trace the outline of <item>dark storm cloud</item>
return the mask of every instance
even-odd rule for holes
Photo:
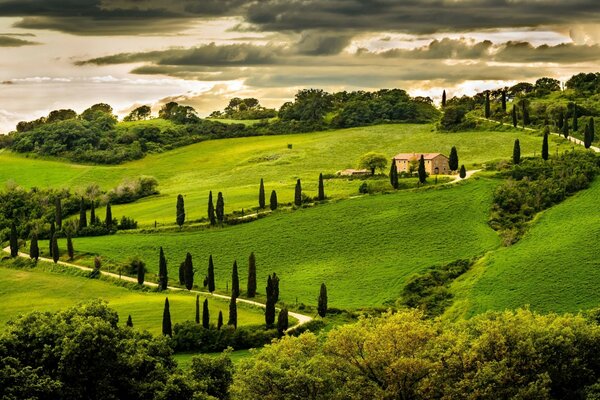
[[[600,60],[600,45],[590,45],[560,44],[555,46],[543,45],[536,47],[526,42],[507,42],[493,58],[498,61],[525,63],[532,62],[545,62],[567,64],[582,62],[596,61]]]
[[[413,49],[393,49],[380,53],[382,57],[405,58],[428,59],[477,59],[488,58],[493,45],[491,41],[474,42],[462,39],[454,39],[444,38],[440,40],[434,40],[426,46]]]
[[[299,41],[296,45],[297,52],[306,55],[331,55],[340,53],[343,50],[349,45],[352,39],[352,35],[335,33],[315,32],[305,32]]]
[[[26,40],[14,36],[33,36],[31,35],[10,35],[0,34],[0,47],[18,47],[32,45],[36,45],[40,43]]]

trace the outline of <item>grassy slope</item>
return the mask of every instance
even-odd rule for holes
[[[457,301],[448,315],[452,317],[469,316],[489,310],[514,309],[528,304],[532,309],[541,311],[574,312],[600,306],[600,292],[597,287],[600,280],[600,241],[600,214],[598,214],[598,200],[600,196],[600,180],[597,179],[590,189],[581,192],[562,203],[541,214],[524,238],[514,246],[500,249],[491,253],[484,262],[458,281],[453,288],[457,296]]]
[[[397,298],[408,276],[433,264],[447,262],[479,254],[499,246],[499,239],[486,223],[491,202],[491,193],[497,182],[485,178],[470,180],[462,184],[435,190],[400,191],[394,194],[362,197],[318,206],[289,213],[279,213],[252,223],[225,228],[185,233],[141,234],[125,234],[95,238],[82,238],[74,240],[76,250],[100,254],[108,261],[123,261],[136,253],[143,258],[151,271],[156,272],[159,246],[164,246],[169,263],[170,279],[176,279],[178,266],[188,251],[192,253],[200,280],[205,274],[209,253],[214,254],[217,286],[221,290],[225,290],[226,282],[230,282],[232,264],[235,258],[239,263],[241,286],[245,287],[248,254],[253,250],[257,257],[259,292],[263,293],[267,274],[275,272],[281,277],[281,299],[292,304],[297,298],[300,303],[315,304],[321,282],[327,282],[331,307],[356,307],[378,305]]]
[[[183,293],[157,293],[136,291],[117,286],[105,281],[93,280],[83,276],[77,276],[41,269],[14,269],[2,267],[0,271],[0,297],[2,304],[0,311],[0,324],[21,314],[36,311],[54,311],[80,302],[98,298],[107,300],[110,306],[117,310],[123,324],[130,314],[136,328],[148,330],[156,334],[161,332],[162,317],[165,296],[169,297],[171,315],[173,324],[187,320],[193,320],[195,315],[195,295]],[[263,310],[238,305],[239,324],[260,324],[264,322]],[[218,312],[222,311],[227,319],[228,311],[228,301],[209,297],[209,308],[212,321],[216,323]]]
[[[117,166],[88,166],[69,164],[56,161],[35,160],[7,152],[0,154],[0,183],[12,180],[23,186],[80,188],[96,182],[105,189],[113,188],[124,178],[150,174],[160,181],[161,196],[145,199],[134,204],[113,207],[113,216],[127,215],[134,218],[144,225],[174,223],[176,195],[180,193],[185,195],[188,221],[206,216],[207,191],[224,192],[227,212],[257,206],[258,181],[264,177],[268,197],[271,190],[276,188],[280,202],[292,202],[294,185],[297,178],[303,179],[303,189],[310,195],[316,195],[318,173],[333,173],[344,168],[355,167],[361,155],[372,150],[380,151],[391,157],[399,152],[442,152],[448,154],[451,146],[457,145],[461,162],[469,166],[494,159],[511,157],[514,138],[520,138],[522,155],[529,155],[541,148],[541,138],[517,131],[498,132],[437,133],[431,125],[388,125],[304,134],[217,140],[200,143],[160,154],[151,155],[141,160]],[[325,182],[328,196],[343,197],[356,193],[359,183],[336,179]],[[98,215],[103,216],[104,210],[98,210]],[[293,144],[293,149],[288,149],[287,144]]]

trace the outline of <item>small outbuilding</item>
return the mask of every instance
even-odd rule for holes
[[[363,176],[372,174],[368,170],[364,169],[346,169],[344,170],[338,171],[337,174],[341,176]]]

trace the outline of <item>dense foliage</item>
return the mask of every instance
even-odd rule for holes
[[[231,347],[237,350],[262,347],[264,345],[270,343],[273,339],[278,337],[277,330],[273,329],[267,329],[263,326],[238,326],[237,329],[229,325],[224,326],[219,329],[212,325],[207,329],[202,326],[191,321],[174,324],[173,335],[173,346],[176,351],[219,352]]]
[[[237,97],[230,100],[228,104],[223,111],[215,111],[209,116],[212,118],[217,118],[241,120],[269,119],[277,116],[277,111],[274,109],[269,109],[261,106],[258,100],[254,98],[237,98]]]

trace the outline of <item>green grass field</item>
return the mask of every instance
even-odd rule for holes
[[[391,157],[400,152],[440,152],[448,154],[453,145],[457,146],[461,163],[469,167],[495,159],[511,157],[514,138],[520,138],[522,155],[530,155],[541,150],[541,138],[521,131],[444,133],[436,132],[432,125],[417,125],[397,124],[293,135],[254,137],[207,141],[160,154],[150,155],[143,159],[117,166],[91,166],[28,158],[24,156],[6,152],[0,153],[0,183],[12,181],[25,187],[68,187],[76,189],[95,183],[108,190],[126,178],[148,175],[156,177],[160,184],[161,195],[145,199],[132,204],[113,207],[113,216],[127,215],[137,220],[141,225],[174,224],[176,196],[181,193],[185,196],[187,220],[206,217],[208,190],[224,192],[226,212],[257,206],[259,178],[264,178],[268,198],[271,189],[276,189],[281,203],[292,202],[295,179],[302,179],[304,192],[312,196],[316,196],[318,173],[331,174],[346,168],[355,168],[361,155],[369,151],[379,151]],[[340,179],[326,180],[326,194],[331,197],[346,197],[357,193],[359,182]],[[552,142],[565,143],[561,139],[552,137]],[[100,208],[97,215],[104,216],[104,211]]]
[[[106,281],[90,279],[86,277],[60,272],[60,268],[39,263],[39,267],[14,269],[5,267],[12,261],[0,261],[0,297],[2,304],[0,311],[0,324],[20,315],[33,311],[56,311],[83,301],[99,298],[106,300],[119,314],[122,324],[131,315],[135,328],[144,329],[158,335],[161,331],[165,297],[168,296],[173,324],[187,320],[195,320],[195,295],[184,293],[162,293],[137,291],[118,286]],[[263,310],[243,305],[238,305],[238,320],[241,325],[265,323]],[[215,323],[220,310],[227,319],[229,306],[228,301],[209,297],[209,309],[212,321]],[[205,298],[201,297],[201,303]]]
[[[581,192],[560,204],[542,213],[521,241],[510,247],[491,252],[482,263],[457,281],[453,287],[457,300],[447,315],[453,318],[467,317],[489,310],[512,309],[528,305],[534,310],[545,312],[575,312],[600,306],[600,241],[600,215],[598,211],[598,200],[600,196],[600,179],[596,179],[591,188]]]
[[[328,287],[330,307],[349,307],[374,306],[397,299],[408,276],[435,264],[476,256],[499,246],[499,237],[487,224],[492,191],[498,181],[488,178],[473,178],[460,184],[429,190],[408,190],[386,195],[364,196],[291,212],[281,212],[248,224],[182,233],[126,234],[92,238],[79,238],[74,241],[75,251],[101,255],[106,262],[125,262],[130,256],[138,255],[146,262],[150,272],[157,272],[158,248],[163,245],[168,261],[171,280],[176,280],[178,267],[188,251],[193,254],[198,283],[205,276],[209,254],[214,255],[217,287],[224,292],[231,279],[231,269],[234,259],[238,261],[242,289],[246,284],[247,259],[251,251],[255,252],[257,261],[259,292],[264,293],[267,274],[275,272],[281,277],[281,299],[288,303],[302,302],[315,305],[320,285],[324,281]],[[64,241],[59,245],[64,248]]]

